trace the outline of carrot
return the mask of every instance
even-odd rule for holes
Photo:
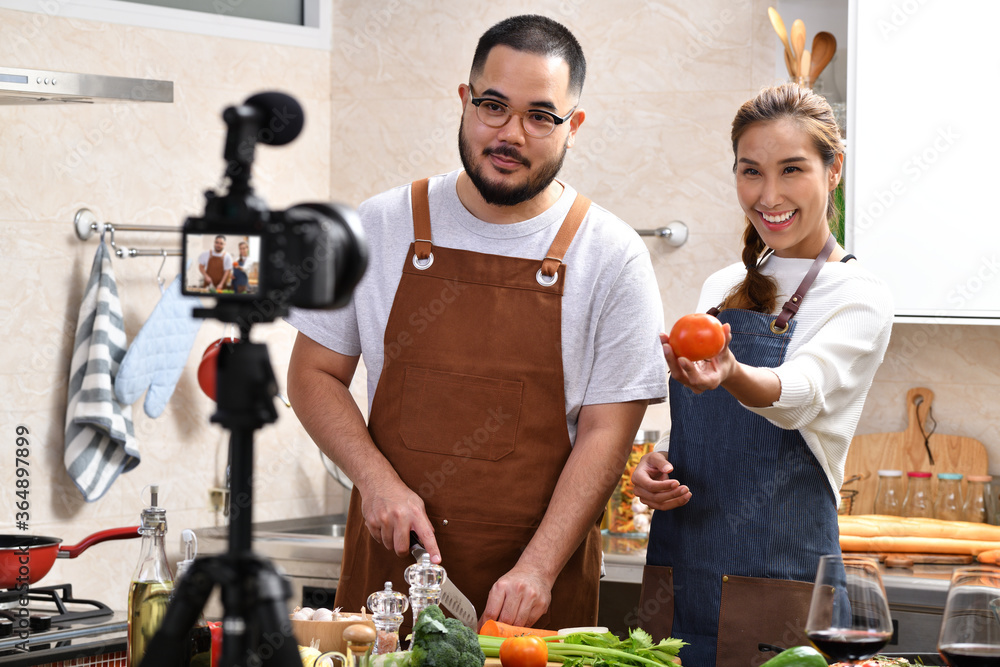
[[[488,620],[482,626],[479,631],[480,635],[506,638],[510,637],[526,635],[544,636],[554,636],[558,633],[554,631],[527,627],[515,626],[492,620]]]
[[[994,564],[1000,563],[1000,549],[994,549],[981,552],[977,555],[977,561],[981,563]]]

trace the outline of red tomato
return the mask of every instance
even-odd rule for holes
[[[669,335],[669,343],[676,357],[685,357],[692,361],[699,361],[712,358],[721,352],[725,344],[725,335],[722,325],[717,318],[706,313],[696,313],[683,316],[674,325]]]
[[[203,357],[199,365],[197,374],[199,385],[205,394],[213,400],[216,400],[216,385],[217,359],[221,343],[237,342],[240,339],[227,337],[215,341],[208,346],[203,354]]]
[[[548,651],[546,642],[540,636],[530,635],[505,638],[500,647],[499,652],[500,661],[503,667],[545,667],[548,660]]]

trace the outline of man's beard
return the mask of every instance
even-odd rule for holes
[[[459,127],[459,150],[464,169],[485,202],[495,206],[514,206],[532,199],[546,189],[553,181],[561,169],[567,149],[565,143],[558,158],[540,165],[537,172],[529,177],[523,184],[510,186],[490,182],[482,175],[482,169],[475,166],[473,153],[464,136],[464,117]],[[519,161],[527,168],[531,168],[531,162],[522,156],[515,148],[502,144],[499,148],[485,148],[481,156],[487,157],[491,154],[495,154]]]

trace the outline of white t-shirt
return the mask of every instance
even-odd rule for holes
[[[207,250],[200,254],[198,261],[199,265],[203,266],[207,268],[208,262],[210,257],[221,257],[223,260],[223,266],[225,271],[230,271],[233,267],[233,260],[230,254],[224,250],[220,253],[217,253],[213,250]]]
[[[663,328],[663,310],[647,247],[631,227],[599,206],[592,204],[565,257],[566,279],[562,305],[562,344],[567,422],[573,442],[581,406],[646,399],[659,403],[666,395],[666,369],[658,334]],[[414,239],[409,184],[387,191],[364,202],[358,209],[369,247],[368,268],[348,306],[334,311],[293,309],[286,320],[306,336],[336,352],[350,356],[362,355],[368,374],[368,402],[369,412],[383,365],[383,336],[409,245]],[[543,259],[577,192],[567,184],[561,197],[547,211],[531,219],[513,224],[491,224],[474,217],[458,200],[456,185],[460,170],[430,178],[429,199],[433,243],[440,246],[503,256]]]
[[[866,397],[889,342],[893,312],[892,298],[887,285],[856,262],[826,262],[803,299],[793,320],[796,324],[782,364],[774,370],[781,382],[781,395],[773,405],[762,408],[748,408],[782,429],[798,429],[825,471],[835,497],[839,497],[848,449],[859,421]],[[812,259],[784,258],[771,255],[762,267],[762,272],[775,278],[778,284],[776,314],[795,291],[812,264]],[[747,269],[741,264],[733,264],[711,275],[704,283],[697,312],[704,312],[720,303],[732,288],[744,278]]]

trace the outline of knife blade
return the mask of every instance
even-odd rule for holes
[[[446,575],[441,587],[441,605],[451,613],[467,627],[475,631],[478,631],[478,616],[472,603]],[[415,532],[411,531],[410,536],[411,553],[417,562],[421,561],[422,556],[427,553]]]

